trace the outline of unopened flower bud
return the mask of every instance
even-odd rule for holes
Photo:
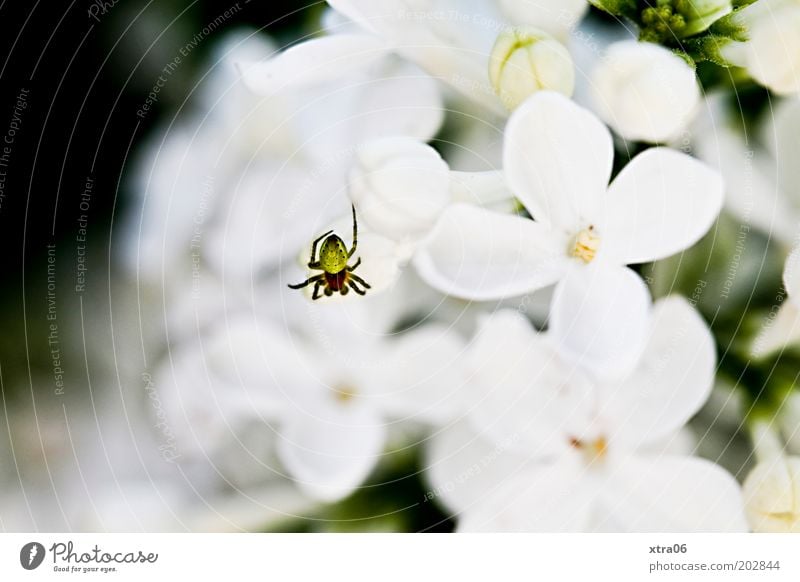
[[[732,12],[733,8],[731,0],[678,0],[677,5],[686,22],[686,26],[683,30],[683,36],[690,36],[705,31],[716,21],[720,18]]]
[[[723,48],[723,56],[732,63],[744,67],[755,80],[780,95],[800,94],[800,13],[800,0],[760,0],[745,8],[735,16],[736,21],[746,30],[747,41],[731,43]]]
[[[795,501],[800,497],[800,457],[779,455],[764,459],[752,471],[745,480],[743,487],[747,517],[753,530],[757,532],[766,532],[783,533],[800,532],[800,508]]]
[[[489,73],[490,79],[495,91],[507,108],[513,110],[528,97],[538,91],[544,89],[556,91],[570,97],[574,91],[575,77],[573,61],[567,49],[559,42],[545,32],[532,28],[515,28],[502,32],[497,38],[490,58]]]
[[[600,117],[625,139],[653,142],[662,142],[676,137],[689,122],[696,111],[700,98],[700,92],[694,71],[684,60],[667,49],[654,44],[634,41],[621,41],[610,46],[606,58],[595,69],[592,76],[592,86],[594,102]]]
[[[376,233],[400,243],[414,241],[424,236],[432,229],[444,208],[450,202],[450,181],[449,168],[436,151],[428,145],[407,137],[391,137],[377,139],[366,143],[360,147],[350,177],[350,196],[362,220]]]

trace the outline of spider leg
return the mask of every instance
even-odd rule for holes
[[[357,246],[357,235],[358,231],[356,213],[354,205],[351,205],[352,209],[353,221],[353,244],[348,254],[348,258],[352,257],[352,255],[356,252]]]
[[[316,282],[320,281],[324,278],[324,274],[320,274],[309,278],[302,283],[294,285],[290,284],[287,286],[292,289],[300,289],[309,285]]]
[[[352,281],[348,281],[348,285],[358,294],[364,296],[362,295],[366,295],[366,291],[364,290],[359,289],[356,284]],[[347,288],[342,288],[345,289]]]
[[[354,271],[361,263],[361,258],[359,257],[355,264],[347,267],[347,271],[350,272]]]
[[[318,268],[318,263],[314,260],[316,253],[317,247],[320,241],[321,241],[329,235],[333,233],[333,229],[328,231],[313,241],[311,251],[310,259],[308,264],[309,268]]]
[[[369,284],[360,277],[351,273],[350,275],[350,279],[352,279],[359,283],[364,287],[369,290],[371,287]]]
[[[320,298],[321,296],[319,293],[320,287],[326,282],[322,280],[318,280],[315,284],[312,296],[312,300],[316,300]]]

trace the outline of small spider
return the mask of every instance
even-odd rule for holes
[[[360,257],[352,267],[347,264],[349,258],[357,251],[357,224],[355,208],[353,204],[353,244],[349,252],[342,239],[330,230],[316,239],[312,245],[308,268],[322,271],[324,272],[311,277],[302,283],[295,285],[287,285],[292,289],[299,289],[314,283],[312,299],[316,300],[323,296],[319,294],[320,288],[324,287],[324,296],[331,296],[337,291],[343,295],[347,294],[351,287],[358,295],[364,295],[371,286],[361,278],[352,272],[362,263]],[[319,259],[315,261],[317,246],[324,238],[319,253]],[[365,289],[359,288],[357,284],[362,285]]]

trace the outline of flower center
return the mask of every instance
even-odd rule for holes
[[[595,257],[600,245],[600,239],[592,224],[587,228],[582,230],[575,236],[571,251],[571,256],[581,259],[585,263],[590,263]]]
[[[337,402],[344,404],[351,402],[357,395],[357,391],[353,388],[344,384],[343,386],[337,386],[333,388],[333,395]]]
[[[598,464],[604,460],[606,456],[608,448],[607,440],[602,436],[590,441],[573,438],[570,441],[570,445],[577,450],[581,452],[587,465],[591,466],[597,463]]]

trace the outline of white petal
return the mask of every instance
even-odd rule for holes
[[[495,0],[499,5],[511,24],[516,25],[530,25],[539,27],[560,38],[570,29],[574,28],[588,9],[589,5],[585,0]]]
[[[691,456],[697,451],[697,438],[689,427],[685,426],[676,432],[662,438],[657,441],[649,443],[644,447],[637,451],[638,453],[656,455],[664,455]]]
[[[256,93],[265,96],[271,96],[287,89],[333,81],[341,77],[363,69],[387,54],[387,46],[372,35],[355,33],[357,34],[340,34],[307,40],[293,46],[272,58],[262,62],[242,64],[242,74],[245,84]]]
[[[511,478],[493,494],[480,504],[464,513],[459,521],[458,532],[574,532],[587,531],[594,502],[594,497],[579,468],[572,463],[562,462],[535,470],[531,470]]]
[[[495,443],[524,453],[530,458],[563,453],[569,449],[571,436],[582,434],[591,420],[592,386],[581,372],[564,364],[543,333],[536,333],[525,317],[513,310],[501,310],[486,318],[470,348],[469,359],[472,364],[470,390],[473,401],[468,414],[475,427]]]
[[[431,139],[438,130],[443,120],[442,99],[436,81],[415,66],[393,55],[389,55],[368,68],[336,79],[332,82],[303,91],[293,91],[283,94],[283,102],[294,108],[292,114],[286,113],[282,121],[296,126],[300,152],[291,152],[294,157],[300,153],[313,156],[318,165],[315,170],[329,166],[347,166],[351,160],[354,148],[363,142],[380,137],[405,135],[425,141]]]
[[[645,532],[747,532],[748,528],[743,511],[743,501],[740,489],[734,478],[718,465],[700,458],[662,456],[658,457],[635,456],[616,460],[602,492],[602,514],[598,516],[596,526],[599,531]]]
[[[382,421],[366,408],[353,401],[351,408],[347,403],[329,406],[308,406],[293,411],[284,421],[277,447],[279,457],[300,488],[314,498],[326,501],[336,501],[353,492],[367,477],[379,459],[385,440],[385,427]]]
[[[440,86],[437,81],[416,66],[397,57],[392,57],[381,62],[379,68],[371,73],[370,79],[362,86],[357,86],[344,95],[355,105],[355,114],[347,123],[357,137],[352,141],[355,144],[383,136],[408,136],[423,141],[428,141],[434,137],[439,130],[444,118],[444,109]],[[356,90],[360,94],[356,100]]]
[[[644,347],[650,324],[651,300],[649,291],[642,278],[628,268],[602,263],[592,263],[588,267],[572,269],[557,286],[552,302],[548,333],[563,356],[598,377],[618,376],[631,370],[638,360]]]
[[[653,148],[637,156],[625,167],[610,187],[605,207],[604,230],[600,233],[603,252],[608,260],[616,260],[625,264],[649,262],[670,256],[695,244],[713,226],[722,206],[724,188],[721,176],[705,164],[684,154],[665,148]]]
[[[552,284],[562,275],[568,263],[565,250],[568,242],[566,237],[560,237],[539,224],[521,217],[501,214],[464,204],[454,204],[444,212],[430,240],[417,253],[414,263],[419,274],[430,285],[447,294],[467,299],[484,300],[520,295]]]
[[[453,200],[488,207],[502,203],[512,203],[513,195],[509,189],[505,179],[505,174],[501,171],[464,172],[459,171],[450,171],[450,180],[451,195]]]
[[[507,126],[504,147],[504,167],[511,189],[537,221],[567,229],[571,235],[592,222],[605,195],[612,168],[613,148],[610,132],[594,115],[558,93],[542,91],[525,101],[510,118]]]
[[[511,453],[505,448],[477,435],[476,431],[465,423],[461,422],[432,436],[428,442],[425,469],[430,488],[426,501],[435,500],[457,514],[478,506],[486,498],[490,496],[508,479],[525,470],[527,461],[525,456]]]
[[[464,355],[465,343],[453,330],[441,325],[430,324],[403,334],[395,339],[390,338],[383,342],[372,361],[365,363],[364,376],[369,385],[365,400],[392,419],[425,421],[437,424],[453,421],[465,410],[466,363]]]
[[[709,397],[712,388],[716,366],[716,350],[713,338],[706,324],[698,313],[681,297],[673,296],[658,301],[653,310],[651,331],[645,350],[636,369],[623,381],[604,385],[600,415],[612,420],[614,433],[612,437],[629,442],[629,446],[638,447],[660,439],[679,429],[696,413]]]

